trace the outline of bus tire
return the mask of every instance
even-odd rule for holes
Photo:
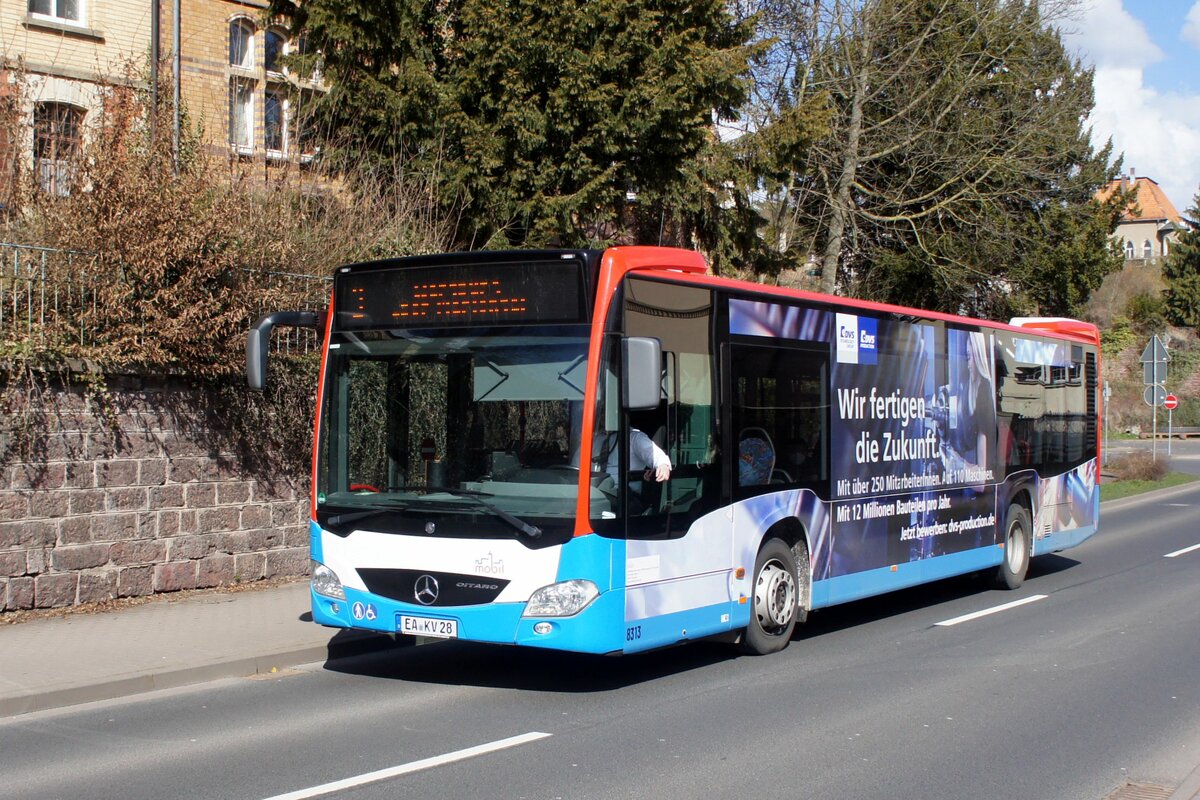
[[[791,548],[779,538],[771,538],[764,543],[757,556],[753,577],[750,621],[739,643],[740,649],[747,654],[763,655],[780,651],[788,645],[797,621],[800,599],[796,562]]]
[[[1009,507],[1005,520],[1002,562],[995,574],[994,583],[997,588],[1016,589],[1023,584],[1030,562],[1032,527],[1029,511],[1021,503],[1013,503]]]

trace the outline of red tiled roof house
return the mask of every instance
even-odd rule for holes
[[[1138,177],[1131,168],[1129,174],[1111,182],[1096,195],[1102,201],[1119,189],[1134,190],[1133,198],[1121,217],[1113,236],[1120,244],[1125,254],[1126,261],[1142,261],[1149,262],[1167,256],[1182,227],[1182,218],[1171,201],[1155,181],[1146,177]]]

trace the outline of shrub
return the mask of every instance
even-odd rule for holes
[[[186,133],[178,160],[172,154],[169,109],[160,109],[157,125],[151,125],[147,97],[123,87],[109,87],[101,108],[90,115],[89,135],[71,178],[71,194],[61,198],[38,190],[32,175],[23,175],[22,213],[10,222],[5,239],[88,255],[87,279],[95,295],[77,309],[78,326],[87,329],[87,345],[49,343],[63,357],[86,357],[105,369],[144,368],[199,377],[234,376],[242,371],[244,339],[249,323],[265,310],[324,306],[328,290],[321,280],[340,264],[364,259],[444,250],[449,230],[420,177],[383,184],[367,175],[320,175],[306,168],[302,178],[257,181],[231,174],[253,163],[233,165],[201,146],[198,132]],[[49,277],[79,282],[80,274]]]
[[[40,278],[54,295],[55,324],[6,325],[0,332],[0,461],[37,458],[55,409],[55,384],[87,382],[89,401],[104,406],[108,378],[126,373],[174,376],[203,389],[206,413],[215,452],[238,451],[246,468],[303,476],[307,471],[317,362],[313,355],[277,358],[267,393],[249,393],[243,379],[245,332],[263,311],[323,307],[328,299],[327,277],[342,263],[444,250],[450,227],[421,176],[383,182],[365,174],[322,175],[310,168],[285,180],[254,180],[234,174],[243,169],[265,179],[262,163],[230,162],[203,147],[196,131],[185,131],[177,160],[171,146],[171,108],[164,104],[153,125],[147,96],[123,87],[109,87],[90,120],[83,151],[73,166],[67,197],[43,192],[28,169],[13,169],[5,196],[3,241],[46,248],[49,254],[71,254],[75,261],[51,258]],[[20,119],[0,102],[0,141],[25,141]],[[302,337],[294,338],[292,353],[311,352]],[[60,304],[54,287],[68,286]],[[94,434],[120,436],[116,428]]]
[[[1108,357],[1114,357],[1126,348],[1135,344],[1136,337],[1129,319],[1122,316],[1112,318],[1111,324],[1101,330],[1101,344],[1103,354]]]
[[[1148,333],[1160,331],[1166,324],[1165,312],[1166,308],[1160,293],[1154,292],[1139,292],[1128,299],[1125,308],[1126,314],[1137,330]]]
[[[1091,294],[1083,317],[1099,325],[1102,330],[1106,328],[1119,316],[1128,314],[1127,306],[1130,298],[1143,294],[1159,296],[1165,286],[1159,269],[1152,266],[1135,266],[1128,264],[1120,271],[1108,275],[1099,289]]]
[[[1167,473],[1166,459],[1154,460],[1150,452],[1136,451],[1113,458],[1108,465],[1108,470],[1119,480],[1135,480],[1154,481],[1161,480]]]

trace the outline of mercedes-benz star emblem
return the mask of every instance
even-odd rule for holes
[[[439,586],[437,580],[431,575],[426,574],[420,576],[416,581],[414,587],[414,592],[416,600],[423,605],[430,605],[437,601],[439,590]]]

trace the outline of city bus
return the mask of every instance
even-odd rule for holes
[[[782,650],[810,611],[952,576],[985,571],[1000,587],[1019,588],[1032,558],[1077,545],[1098,530],[1099,338],[1096,326],[1065,318],[1024,318],[1004,324],[717,277],[695,251],[659,247],[615,247],[605,250],[536,250],[415,256],[338,267],[327,310],[278,312],[261,318],[247,340],[247,375],[252,389],[264,386],[272,327],[316,325],[323,333],[310,507],[312,620],[326,626],[603,654],[630,653],[703,638],[723,638],[756,655]],[[666,470],[648,469],[639,447],[670,459]]]

